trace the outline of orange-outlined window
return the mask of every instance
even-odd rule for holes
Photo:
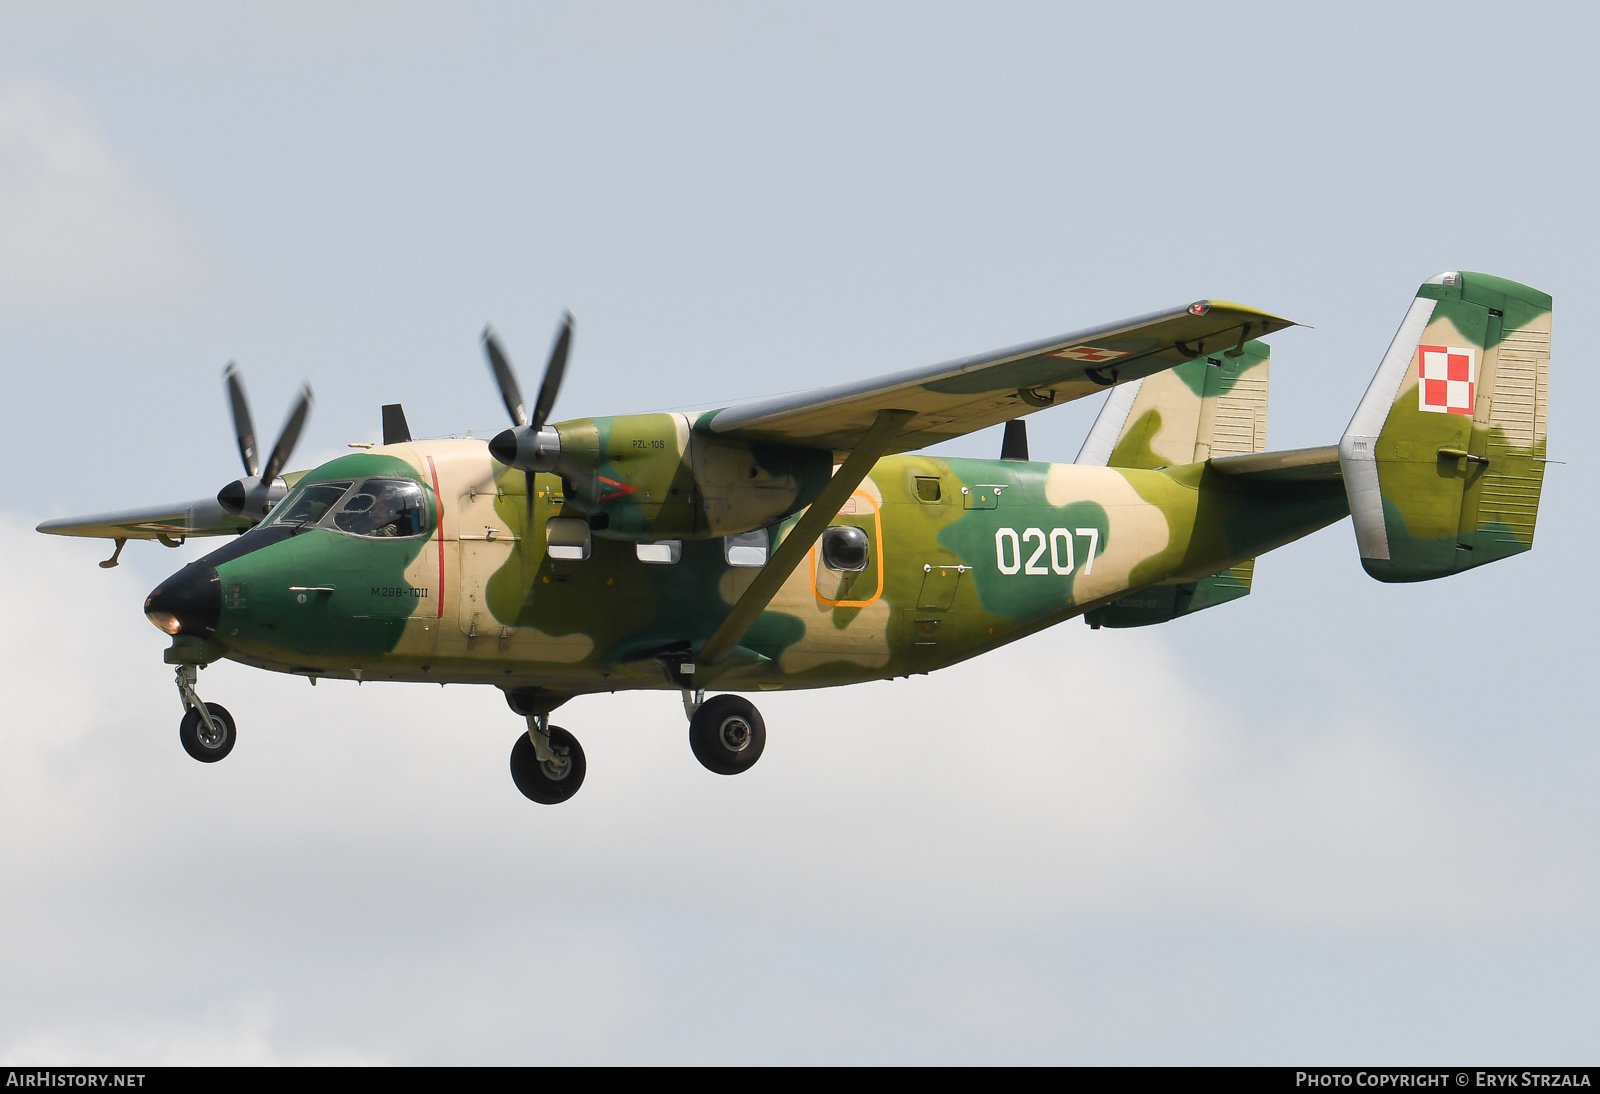
[[[840,515],[853,515],[851,510],[858,508],[857,499],[863,499],[871,506],[873,514],[873,540],[871,550],[874,560],[870,565],[876,570],[876,586],[870,597],[863,599],[832,599],[823,595],[817,586],[817,572],[818,568],[817,547],[815,542],[810,549],[809,572],[812,592],[819,602],[833,607],[860,608],[868,607],[881,598],[884,586],[883,538],[880,506],[868,493],[857,490],[841,509]]]

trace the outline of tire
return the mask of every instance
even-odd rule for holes
[[[216,726],[221,732],[221,742],[207,743],[206,738],[206,728],[199,712],[192,708],[187,710],[180,723],[180,743],[189,756],[202,763],[214,763],[228,756],[236,741],[236,725],[229,712],[219,704],[207,702],[206,708]]]
[[[697,710],[690,722],[690,746],[697,760],[711,772],[722,775],[734,775],[746,771],[756,763],[764,749],[766,734],[764,721],[754,705],[739,695],[723,694],[708,699]]]
[[[511,775],[519,791],[530,800],[540,804],[559,804],[571,798],[581,786],[586,773],[586,760],[581,746],[575,737],[561,727],[551,725],[549,729],[551,749],[559,755],[565,755],[568,761],[564,772],[553,770],[554,764],[542,764],[537,760],[533,744],[526,732],[519,735],[511,751],[510,762]]]

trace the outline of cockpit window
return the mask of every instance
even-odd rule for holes
[[[351,485],[351,481],[309,484],[298,491],[297,497],[293,495],[278,506],[266,523],[278,525],[293,524],[308,526],[317,524],[339,500]]]
[[[426,496],[419,483],[401,479],[372,479],[361,483],[345,501],[333,518],[334,526],[345,532],[366,537],[397,538],[419,535],[427,530],[428,521]]]

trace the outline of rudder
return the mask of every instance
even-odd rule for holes
[[[1531,550],[1546,456],[1551,297],[1526,286],[1482,273],[1450,272],[1432,278],[1421,287],[1339,445],[1339,457],[1364,568],[1375,579],[1391,582],[1430,580]]]

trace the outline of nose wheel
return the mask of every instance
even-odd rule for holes
[[[559,804],[571,798],[581,786],[586,772],[586,760],[581,746],[575,737],[563,728],[548,724],[548,715],[528,715],[529,730],[518,737],[510,755],[510,767],[513,781],[524,796],[539,804]]]
[[[192,758],[205,763],[214,763],[226,757],[231,751],[236,740],[236,724],[227,709],[219,704],[202,702],[195,689],[198,672],[194,665],[180,665],[176,673],[176,682],[185,711],[180,723],[179,732],[181,746]]]
[[[700,703],[694,710],[690,720],[690,742],[692,751],[701,764],[714,773],[725,775],[739,774],[753,766],[760,757],[765,745],[766,731],[764,720],[754,705],[739,695],[722,694]]]
[[[202,718],[199,709],[193,708],[186,712],[180,723],[179,736],[183,748],[192,758],[205,763],[217,762],[229,755],[236,739],[236,727],[231,714],[220,704],[206,702],[205,706],[209,719]]]

